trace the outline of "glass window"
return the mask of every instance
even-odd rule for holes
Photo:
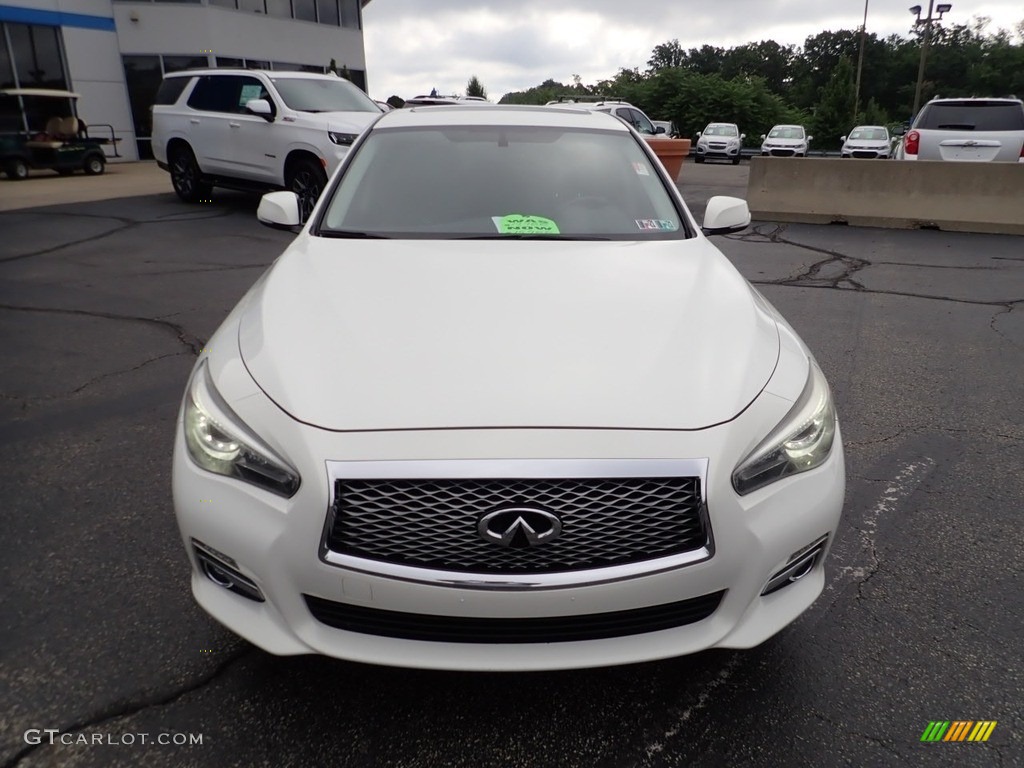
[[[210,4],[223,7],[232,9],[236,9],[237,5],[236,0],[209,0]]]
[[[311,65],[301,65],[298,71],[314,73],[325,74],[327,69],[323,66]]]
[[[959,102],[933,103],[926,105],[914,127],[925,129],[995,131],[1015,131],[1024,130],[1024,112],[1019,103],[980,100]]]
[[[361,29],[360,16],[360,0],[339,0],[341,11],[341,25],[346,28]]]
[[[648,118],[641,112],[635,109],[630,109],[631,118],[631,122],[638,132],[645,135],[654,135],[655,131],[654,127]]]
[[[293,0],[294,18],[300,20],[316,22],[316,0]]]
[[[244,59],[223,57],[218,56],[216,59],[216,66],[220,68],[244,68]]]
[[[178,99],[191,79],[189,76],[166,77],[158,89],[153,103],[157,105],[170,105],[175,103]]]
[[[189,56],[166,56],[162,56],[164,72],[169,73],[190,69],[205,68],[209,67],[209,62],[208,57],[204,56],[189,57]]]
[[[355,155],[328,203],[322,231],[351,230],[402,238],[500,238],[517,234],[622,240],[677,239],[688,236],[685,222],[651,161],[633,135],[621,132],[506,125],[490,126],[444,126],[372,131]]]
[[[294,63],[276,62],[272,62],[273,71],[303,71],[303,65]],[[318,67],[315,71],[321,71]]]
[[[241,78],[228,75],[207,75],[200,78],[189,97],[188,104],[192,108],[203,111],[233,113],[237,112],[237,107],[241,82]]]
[[[289,108],[296,111],[317,112],[349,111],[379,113],[380,109],[365,94],[352,84],[342,79],[306,79],[283,77],[272,77],[271,80],[278,93]]]
[[[264,14],[265,12],[264,0],[238,0],[238,9],[244,12]]]
[[[319,23],[337,26],[339,25],[339,17],[337,0],[317,0],[317,7]]]
[[[250,69],[255,69],[270,70],[270,62],[263,60],[245,59],[245,68]]]
[[[266,0],[266,6],[267,14],[273,17],[280,18],[291,18],[292,13],[290,0]]]
[[[21,87],[37,87],[67,90],[68,86],[64,73],[58,27],[54,27],[11,23],[7,25],[16,71]]]
[[[3,89],[16,87],[10,52],[7,46],[6,37],[4,30],[5,25],[0,22],[0,89]]]

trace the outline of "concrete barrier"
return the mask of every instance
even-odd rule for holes
[[[782,222],[833,223],[892,228],[933,228],[955,231],[1024,235],[1024,163],[915,161],[754,157],[748,179],[747,202],[755,219]]]

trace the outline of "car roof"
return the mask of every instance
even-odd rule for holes
[[[420,126],[488,126],[495,125],[598,129],[628,133],[629,129],[622,121],[608,114],[570,107],[512,105],[478,105],[417,106],[385,113],[375,125],[381,128],[390,128]]]
[[[318,73],[287,70],[276,70],[229,68],[200,68],[198,69],[188,69],[166,74],[164,78],[216,75],[244,75],[263,74],[273,78],[314,79],[337,81],[345,81],[340,76]]]
[[[1024,105],[1024,100],[1014,97],[951,97],[947,98],[934,98],[926,104],[937,104],[950,103],[959,104],[974,103],[997,104],[1017,104]]]
[[[878,129],[887,130],[887,126],[875,125],[857,125],[851,130],[870,129]]]
[[[38,88],[9,88],[0,90],[0,94],[10,96],[20,96],[41,97],[62,98],[79,99],[81,94],[65,90]]]

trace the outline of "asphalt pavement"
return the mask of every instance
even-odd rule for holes
[[[188,589],[188,563],[172,514],[169,478],[174,419],[194,356],[237,300],[291,239],[256,223],[254,196],[217,191],[212,203],[188,207],[172,196],[167,176],[141,166],[125,193],[108,200],[65,199],[67,178],[0,183],[0,336],[5,344],[0,386],[0,553],[0,766],[392,766],[539,767],[1024,765],[1024,609],[1020,531],[1024,457],[1024,237],[757,223],[745,233],[716,240],[729,259],[778,307],[814,351],[835,392],[844,433],[849,481],[845,511],[822,596],[806,614],[764,645],[746,652],[714,651],[668,661],[607,669],[525,674],[459,674],[374,667],[315,657],[275,658],[232,636],[195,606]],[[678,183],[698,217],[711,194],[745,194],[747,165],[687,164]],[[923,743],[922,732],[933,721],[997,721],[986,743]],[[26,207],[20,184],[44,187]]]

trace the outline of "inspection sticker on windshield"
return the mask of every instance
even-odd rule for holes
[[[561,234],[557,225],[553,220],[541,216],[517,214],[511,214],[499,217],[491,217],[500,234],[550,234],[554,235]]]
[[[651,231],[674,231],[678,228],[676,223],[670,220],[646,219],[648,220],[634,220],[640,230]]]
[[[646,176],[650,175],[649,171],[647,167],[644,163],[640,162],[633,162],[632,166],[634,170],[637,175]]]

